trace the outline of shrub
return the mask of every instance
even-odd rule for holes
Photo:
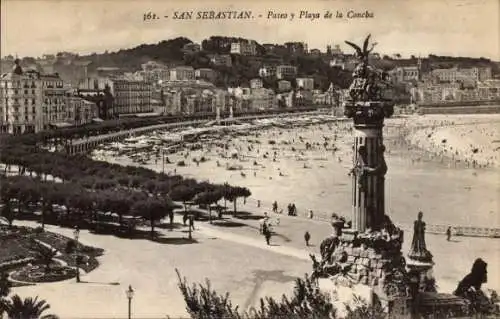
[[[71,239],[67,241],[65,248],[65,252],[66,254],[70,254],[74,252],[76,247],[76,243],[75,240]]]

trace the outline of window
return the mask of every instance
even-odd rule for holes
[[[14,94],[18,94],[18,90],[16,89],[14,89]]]
[[[32,109],[32,113],[36,113],[36,109],[33,105]]]
[[[35,90],[33,88],[32,93],[33,94],[35,94]]]

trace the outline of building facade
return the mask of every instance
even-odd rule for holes
[[[151,103],[152,95],[152,86],[150,83],[143,81],[132,80],[120,78],[116,78],[112,80],[111,91],[114,97],[113,106],[113,113],[116,115],[130,114],[145,113],[149,113],[153,111]]]
[[[217,76],[217,74],[215,70],[208,68],[201,68],[195,70],[195,78],[198,79],[204,80],[210,82],[214,82]]]
[[[291,87],[291,82],[286,80],[282,80],[278,81],[278,90],[281,92],[287,91],[291,90],[292,86]]]
[[[250,82],[250,88],[253,89],[259,89],[263,87],[263,81],[261,79],[255,78],[257,79],[251,79]]]
[[[232,60],[230,55],[228,54],[214,54],[209,56],[210,58],[211,63],[217,66],[222,66],[231,67],[232,65]]]
[[[275,94],[273,90],[262,88],[255,89],[250,93],[251,109],[254,110],[266,110],[271,109],[276,107],[276,99]]]
[[[393,81],[398,83],[414,81],[419,81],[420,77],[420,71],[418,67],[416,66],[412,66],[408,67],[398,67],[392,70],[391,70],[390,74],[391,78]]]
[[[296,79],[297,85],[297,87],[301,88],[305,90],[312,91],[314,88],[314,79],[312,78],[298,78]]]
[[[233,54],[238,54],[251,56],[256,55],[257,51],[257,44],[255,41],[251,40],[249,41],[243,41],[235,42],[231,43],[231,48],[230,53]]]
[[[297,67],[289,65],[280,65],[276,67],[276,77],[279,79],[291,79],[296,77],[297,73]]]
[[[41,110],[42,98],[42,88],[39,73],[35,72],[30,72],[24,73],[17,62],[11,73],[3,74],[0,80],[0,129],[1,133],[19,134],[32,132],[33,133],[37,132],[43,129],[43,119]]]
[[[195,78],[195,70],[190,66],[179,66],[172,68],[170,71],[170,80],[173,81],[181,81],[194,80]]]
[[[80,97],[75,96],[71,93],[67,93],[65,98],[66,112],[65,121],[75,126],[87,124],[92,122],[92,120],[98,117],[98,109],[96,103],[91,102],[84,99]]]

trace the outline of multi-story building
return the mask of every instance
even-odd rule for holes
[[[499,100],[500,98],[500,80],[496,79],[490,79],[478,83],[477,89],[478,91],[478,95],[481,100]]]
[[[261,79],[255,78],[257,79],[251,79],[250,82],[250,88],[253,89],[259,89],[263,87],[263,81]]]
[[[212,69],[208,68],[201,68],[195,70],[195,78],[197,79],[201,79],[210,82],[214,82],[217,76],[217,72]]]
[[[262,77],[275,77],[276,75],[276,66],[271,65],[267,65],[262,67],[259,69],[259,76]]]
[[[168,81],[161,84],[164,104],[165,109],[163,113],[170,114],[176,114],[193,112],[196,108],[196,99],[188,97],[192,95],[199,96],[203,95],[203,92],[216,90],[214,84],[201,80],[192,80],[190,81]],[[205,107],[208,103],[204,103]],[[188,102],[192,104],[187,105]]]
[[[66,115],[66,105],[64,97],[67,91],[62,80],[57,73],[51,75],[40,75],[41,88],[42,92],[42,118],[44,129],[48,129],[51,125],[56,127],[60,124],[64,126],[68,125],[65,123]]]
[[[77,96],[75,96],[71,93],[68,92],[65,97],[66,113],[65,118],[65,122],[69,123],[73,125],[81,125],[91,123],[93,119],[98,118],[98,109],[96,103],[91,102]]]
[[[286,47],[288,51],[288,53],[293,54],[299,54],[297,55],[305,54],[308,52],[308,48],[306,43],[302,42],[288,42],[284,44]]]
[[[170,80],[173,81],[179,81],[194,80],[195,78],[195,72],[192,66],[178,66],[173,68],[170,71]]]
[[[278,90],[281,92],[287,91],[291,90],[291,82],[286,80],[282,80],[278,81]]]
[[[32,70],[24,72],[17,61],[12,72],[1,76],[0,83],[0,126],[2,132],[16,134],[31,132],[35,133],[45,129],[84,124],[89,122],[96,117],[96,105],[74,96],[66,87],[58,74],[42,74]]]
[[[343,51],[341,50],[340,45],[336,44],[332,49],[332,46],[330,45],[327,46],[327,55],[337,55],[341,56],[343,55]]]
[[[228,54],[214,54],[209,56],[211,63],[217,66],[222,66],[231,67],[232,65],[232,60],[230,55]]]
[[[235,54],[247,55],[251,56],[256,55],[257,51],[257,44],[255,41],[251,40],[249,41],[243,41],[235,42],[231,43],[231,48],[230,53]]]
[[[258,88],[260,89],[255,89],[251,91],[250,97],[251,105],[251,109],[256,110],[265,110],[275,108],[276,102],[275,94],[273,90],[262,88]]]
[[[112,81],[111,91],[114,97],[113,106],[113,113],[116,115],[130,114],[145,113],[153,112],[151,103],[152,95],[152,86],[149,82],[120,78],[113,78]]]
[[[113,81],[109,78],[87,78],[80,81],[77,88],[75,95],[84,99],[97,105],[98,113],[98,117],[102,119],[108,119],[116,116],[113,109]]]
[[[455,68],[443,69],[435,69],[431,71],[431,75],[435,78],[440,82],[449,82],[451,83],[459,81],[465,81],[469,80],[476,81],[486,80],[491,78],[491,68],[479,68],[475,67],[471,68],[461,68],[453,67]]]
[[[289,65],[280,65],[276,67],[276,77],[279,79],[288,79],[295,78],[297,74],[297,67]]]
[[[417,81],[420,79],[420,71],[418,67],[416,66],[411,66],[407,67],[398,67],[390,71],[389,73],[393,82],[400,83],[404,82]]]
[[[37,132],[43,129],[43,119],[41,110],[42,98],[42,90],[39,72],[23,72],[17,59],[12,72],[2,75],[0,81],[0,119],[1,133],[19,134],[29,132]]]
[[[492,79],[492,71],[490,67],[485,67],[483,68],[479,68],[479,81],[486,81]]]
[[[312,78],[298,78],[296,79],[297,85],[297,87],[301,88],[305,90],[312,91],[314,88],[314,79]]]

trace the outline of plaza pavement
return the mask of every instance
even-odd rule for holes
[[[269,247],[258,230],[259,220],[243,220],[231,217],[227,220],[244,224],[239,227],[211,225],[207,222],[196,222],[193,237],[198,243],[188,244],[175,244],[175,240],[165,244],[144,239],[128,239],[107,235],[99,235],[83,230],[80,237],[83,244],[104,248],[106,253],[99,260],[101,264],[97,269],[81,277],[86,283],[77,284],[72,280],[35,286],[15,288],[15,292],[28,296],[38,295],[50,302],[52,311],[64,318],[97,318],[124,317],[126,313],[125,289],[130,283],[137,292],[132,303],[135,318],[160,318],[167,314],[173,317],[186,316],[185,305],[177,285],[177,279],[174,269],[178,268],[189,282],[203,282],[206,278],[210,279],[213,288],[220,293],[230,292],[232,301],[243,309],[256,304],[261,297],[268,296],[278,297],[292,292],[294,279],[312,271],[309,253],[319,253],[319,243],[332,232],[329,223],[304,218],[280,215],[280,225],[274,227],[275,234]],[[499,290],[500,276],[495,266],[499,261],[499,254],[495,249],[498,245],[498,239],[456,237],[449,243],[444,236],[427,235],[428,248],[434,255],[435,266],[434,271],[440,292],[451,292],[462,277],[467,274],[475,258],[481,257],[489,263],[489,281],[485,286]],[[187,238],[187,226],[172,230],[158,229],[160,236],[168,238]],[[47,225],[48,230],[72,237],[72,229]],[[306,247],[303,238],[304,230],[309,230],[312,236],[310,247]],[[412,233],[406,232],[403,253],[408,251]],[[34,226],[33,222],[18,221],[14,224]],[[179,223],[181,216],[176,214],[175,221]],[[277,217],[271,214],[271,222]]]

